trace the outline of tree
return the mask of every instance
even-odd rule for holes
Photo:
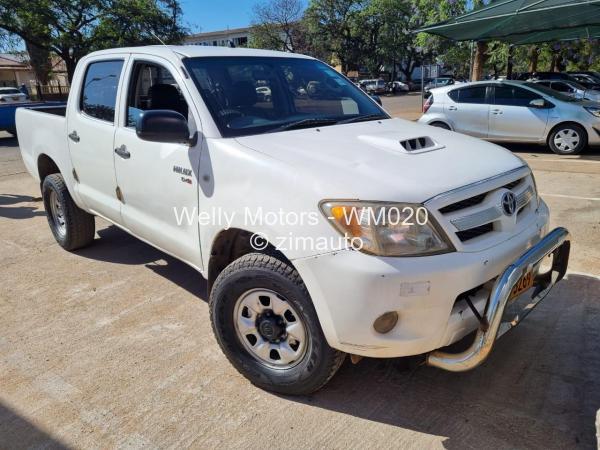
[[[303,52],[305,45],[303,19],[304,3],[300,0],[266,0],[255,5],[253,11],[253,25],[251,35],[251,45],[252,47],[294,52]]]
[[[357,69],[360,62],[364,57],[361,53],[364,48],[364,37],[361,33],[363,29],[359,26],[361,12],[367,4],[367,0],[311,0],[305,14],[310,49],[330,62],[334,57],[341,64],[343,74],[350,70]]]
[[[178,0],[0,0],[0,28],[23,39],[28,47],[55,53],[65,62],[69,81],[71,81],[77,62],[90,51],[111,47],[157,43],[152,32],[168,43],[179,42],[185,34],[185,29],[181,23],[181,9]]]

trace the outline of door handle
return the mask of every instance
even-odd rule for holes
[[[80,138],[75,130],[69,134],[68,135],[68,136],[71,140],[75,142],[79,142],[80,140]]]
[[[456,111],[458,108],[456,106],[452,106],[452,105],[448,107],[448,110],[452,111]]]
[[[491,113],[496,115],[500,115],[503,114],[502,110],[497,109],[493,109],[492,111],[491,109]]]
[[[115,153],[124,159],[129,159],[131,155],[130,154],[130,153],[125,145],[121,145],[121,146],[114,149]]]

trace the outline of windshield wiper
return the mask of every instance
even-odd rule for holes
[[[307,118],[282,125],[270,131],[274,132],[305,128],[330,125],[338,123],[336,119],[326,118]]]
[[[382,114],[368,114],[366,115],[358,116],[343,120],[337,122],[337,124],[342,124],[358,122],[374,120],[381,119],[386,119],[390,118],[386,115]]]

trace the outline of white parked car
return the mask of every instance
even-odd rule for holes
[[[23,93],[16,88],[10,87],[0,87],[0,103],[12,103],[23,102],[27,101],[27,95]]]
[[[539,83],[516,81],[484,81],[432,89],[424,107],[424,112],[419,122],[498,142],[516,142],[546,144],[556,153],[562,155],[579,153],[588,145],[600,145],[600,104],[576,99],[562,94]]]
[[[40,181],[50,228],[60,246],[71,251],[93,243],[97,215],[197,269],[208,281],[210,317],[217,340],[230,362],[253,383],[266,389],[289,394],[303,394],[320,389],[335,373],[347,354],[379,358],[424,355],[427,364],[454,372],[472,369],[488,357],[495,340],[519,322],[563,276],[567,268],[569,239],[566,229],[548,230],[549,210],[538,194],[531,170],[520,158],[493,144],[448,131],[390,117],[376,102],[329,66],[310,57],[273,51],[199,46],[152,46],[99,51],[82,58],[77,66],[66,108],[17,109],[17,127],[23,160],[30,174]],[[272,105],[256,104],[255,77],[271,79]],[[468,350],[457,354],[440,349],[477,331]],[[308,96],[296,96],[291,82],[302,79],[311,88]],[[541,262],[552,254],[551,270],[540,272]]]
[[[388,88],[390,92],[409,92],[410,89],[408,84],[405,83],[400,81],[394,81],[390,83],[389,84],[389,88]]]
[[[384,79],[368,79],[366,80],[361,80],[360,83],[364,86],[364,90],[368,93],[373,94],[382,94],[386,92],[387,84]]]

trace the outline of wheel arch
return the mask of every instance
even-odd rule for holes
[[[439,118],[435,118],[428,122],[427,125],[434,126],[436,126],[432,124],[439,123],[441,123],[447,126],[449,126],[448,127],[450,131],[454,131],[454,128],[452,124],[447,120]]]
[[[262,253],[274,256],[293,267],[293,265],[285,255],[269,242],[264,249],[260,250],[255,249],[251,244],[252,232],[238,228],[230,228],[222,230],[217,234],[212,243],[210,253],[207,276],[208,286],[208,295],[210,295],[212,288],[216,279],[223,270],[233,261],[249,253]]]
[[[54,173],[61,173],[60,169],[53,159],[45,153],[41,153],[37,159],[37,169],[39,178],[41,183],[43,183],[45,177]]]

